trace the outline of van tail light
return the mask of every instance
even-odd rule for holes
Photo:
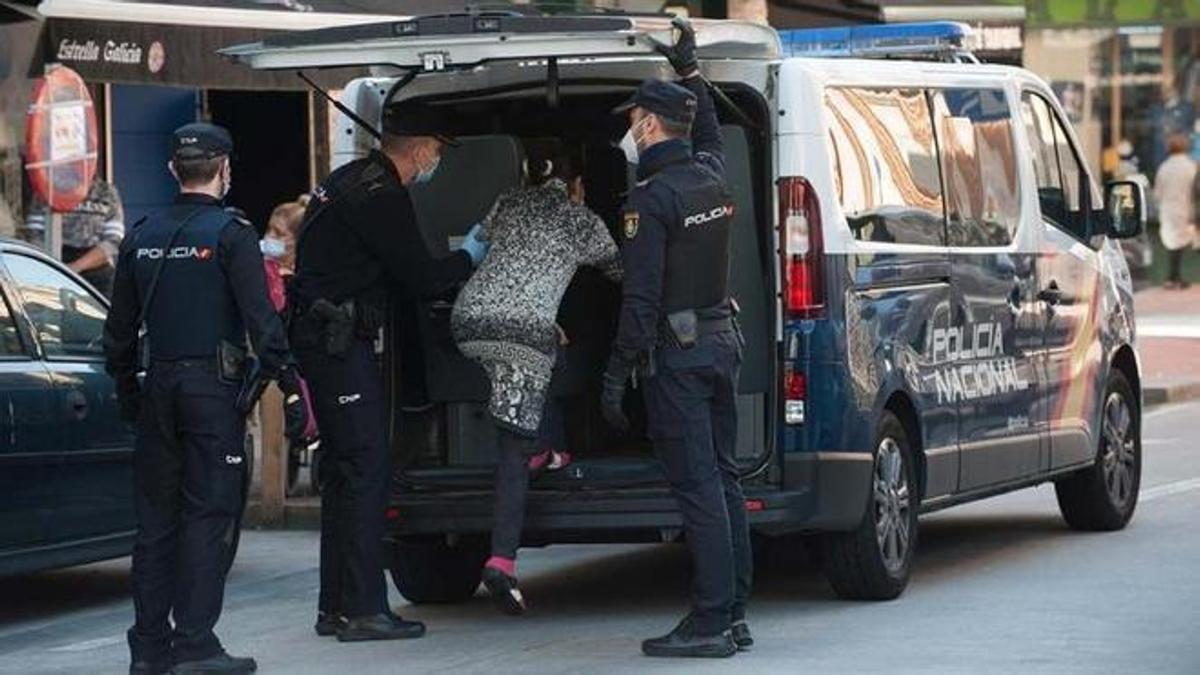
[[[816,192],[808,181],[801,177],[784,177],[778,182],[781,234],[783,242],[783,260],[784,298],[788,315],[792,317],[818,317],[824,311],[822,225],[820,215],[820,205]]]
[[[786,424],[803,424],[805,420],[807,389],[807,384],[805,374],[796,370],[792,365],[786,365],[784,373],[784,415]]]

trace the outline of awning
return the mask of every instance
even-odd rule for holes
[[[217,54],[222,47],[256,41],[283,30],[298,30],[392,20],[400,15],[291,11],[274,4],[276,9],[245,8],[246,2],[236,4],[216,0],[216,6],[100,0],[43,0],[37,9],[45,19],[43,58],[70,66],[91,82],[142,83],[228,89],[305,89],[305,85],[292,73],[256,72]],[[338,86],[365,71],[360,68],[314,73],[314,79],[326,86]]]

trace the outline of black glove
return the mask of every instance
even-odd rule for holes
[[[132,424],[136,422],[140,416],[142,396],[141,389],[136,375],[118,377],[116,384],[116,392],[120,419],[124,422]]]
[[[695,30],[687,19],[677,17],[672,20],[672,27],[679,32],[673,45],[658,43],[654,47],[668,59],[676,72],[681,77],[689,77],[698,70],[696,50]]]
[[[601,397],[601,410],[605,420],[612,428],[621,433],[627,432],[630,426],[629,421],[623,410],[623,401],[629,377],[633,369],[631,363],[615,353],[610,359],[604,376]]]
[[[284,396],[284,410],[285,432],[286,437],[294,443],[304,440],[304,433],[308,425],[308,408],[305,398],[305,393],[298,374],[294,368],[289,367],[284,370],[279,377],[278,384]]]

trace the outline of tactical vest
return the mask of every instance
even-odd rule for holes
[[[651,179],[669,187],[673,198],[676,216],[667,223],[668,233],[664,274],[663,306],[665,313],[710,307],[724,301],[728,297],[730,240],[730,232],[734,206],[729,190],[719,177],[695,163],[682,163],[666,167]]]
[[[171,360],[212,357],[216,355],[219,342],[223,340],[239,345],[245,345],[245,329],[233,295],[220,261],[219,242],[221,232],[233,220],[233,216],[216,205],[196,205],[150,216],[136,231],[134,272],[140,298],[145,302],[156,268],[166,258],[146,319],[151,360]],[[193,208],[202,210],[187,222],[171,244],[170,240],[180,221],[171,215],[187,216]]]

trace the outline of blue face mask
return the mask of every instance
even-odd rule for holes
[[[430,181],[436,172],[440,164],[441,156],[437,155],[430,166],[419,171],[414,180],[417,184],[426,183]]]

